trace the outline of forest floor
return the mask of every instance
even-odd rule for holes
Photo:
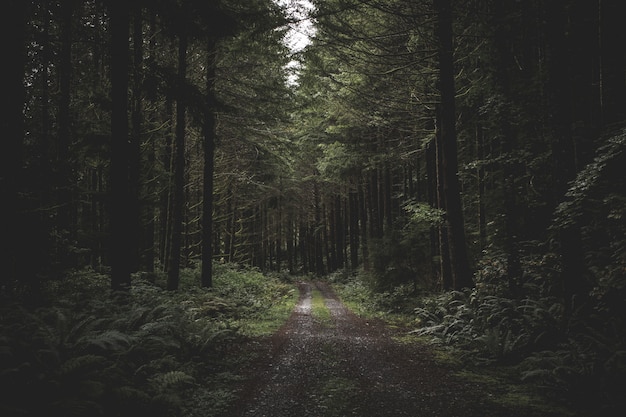
[[[241,399],[227,415],[245,417],[294,417],[359,416],[470,417],[559,416],[564,414],[542,411],[531,404],[511,405],[496,400],[506,394],[503,388],[494,383],[484,383],[458,375],[453,368],[436,360],[432,347],[422,343],[409,343],[402,341],[403,330],[386,325],[383,321],[360,318],[347,309],[326,282],[301,282],[299,286],[300,298],[289,320],[272,338],[261,342],[257,348],[264,352],[246,372],[247,382],[242,392]]]

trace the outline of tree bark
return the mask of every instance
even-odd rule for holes
[[[286,245],[287,267],[290,273],[295,273],[295,257],[296,255],[294,249],[294,222],[292,208],[288,208],[287,216],[286,237]]]
[[[72,228],[71,214],[73,203],[71,188],[71,171],[69,163],[70,133],[70,111],[72,59],[72,31],[73,1],[64,1],[61,6],[61,46],[59,68],[59,90],[60,96],[59,101],[58,124],[57,155],[56,156],[58,177],[57,200],[58,207],[57,214],[57,228],[64,233],[69,233]]]
[[[478,195],[478,214],[479,244],[479,249],[482,251],[486,246],[487,239],[486,222],[485,190],[485,170],[482,163],[477,167],[476,171]],[[480,124],[476,126],[476,140],[477,160],[482,161],[484,157],[484,133],[481,125]]]
[[[167,285],[167,290],[177,290],[179,285],[184,211],[185,186],[185,145],[186,123],[186,96],[184,90],[186,79],[187,64],[186,59],[188,43],[188,39],[185,28],[181,28],[179,40],[178,59],[178,94],[176,106],[176,123],[174,155],[174,182],[172,208],[172,232],[170,258]]]
[[[452,268],[449,238],[449,225],[447,221],[442,221],[438,228],[438,241],[440,262],[439,267],[439,272],[441,289],[446,290],[450,290],[454,288],[453,272]],[[443,164],[443,155],[440,135],[441,130],[438,120],[437,125],[437,131],[435,141],[435,157],[436,163],[435,167],[436,183],[436,207],[446,213],[446,220],[448,215],[446,207],[446,199],[444,181],[445,183]]]
[[[598,0],[600,25],[599,29],[600,37],[601,71],[601,103],[602,125],[606,126],[624,120],[626,112],[626,55],[623,49],[626,42],[626,32],[624,28],[622,3],[612,0]]]
[[[511,109],[513,102],[510,81],[511,76],[509,73],[514,64],[515,60],[511,52],[510,42],[513,36],[509,29],[506,6],[501,2],[495,2],[494,12],[495,22],[495,35],[496,63],[494,67],[494,77],[497,91],[501,94],[505,104],[498,114],[498,120],[503,163],[502,173],[503,177],[503,200],[504,221],[502,237],[502,245],[506,258],[506,274],[509,290],[512,296],[516,295],[521,284],[522,273],[520,264],[518,242],[519,238],[518,225],[518,219],[522,217],[517,209],[516,180],[520,175],[519,170],[519,164],[513,156],[516,149],[516,136],[512,128],[511,121],[513,116]],[[565,78],[565,73],[558,76]]]
[[[345,231],[342,213],[343,202],[341,197],[338,193],[335,197],[334,207],[335,205],[335,220],[336,240],[335,244],[336,252],[336,262],[337,268],[343,268],[345,264],[344,258],[345,242]]]
[[[172,200],[173,186],[172,182],[173,172],[173,138],[172,123],[168,123],[170,126],[165,134],[165,138],[161,159],[165,172],[162,176],[162,182],[159,206],[159,257],[162,263],[162,270],[165,272],[169,270],[169,258],[171,243],[171,234]],[[165,106],[165,114],[164,118],[173,121],[174,117],[174,112],[173,101],[171,97],[166,97]]]
[[[438,17],[435,32],[438,42],[439,68],[439,86],[441,98],[441,109],[440,113],[441,123],[442,165],[444,176],[444,187],[446,203],[446,217],[448,229],[450,260],[454,288],[458,290],[473,285],[467,254],[459,181],[458,172],[455,97],[455,88],[453,58],[452,8],[450,0],[432,0]]]
[[[206,80],[206,104],[204,126],[204,149],[203,193],[202,214],[201,284],[204,287],[212,287],[213,283],[212,268],[213,246],[212,248],[213,236],[213,224],[214,182],[216,134],[215,111],[215,84],[216,62],[216,43],[211,39],[207,45]]]
[[[133,220],[127,206],[130,199],[129,186],[129,150],[128,99],[127,95],[129,84],[128,66],[129,62],[129,27],[130,21],[128,8],[124,3],[112,2],[110,11],[111,21],[111,59],[112,103],[111,130],[112,134],[111,151],[111,238],[110,242],[111,264],[111,286],[113,290],[128,290],[131,283],[130,275],[132,258],[129,244],[130,240],[128,233],[132,230]]]
[[[366,186],[363,184],[358,184],[358,206],[359,218],[361,230],[361,238],[360,245],[362,253],[362,258],[363,270],[368,271],[370,267],[369,258],[368,242],[367,233],[367,220],[366,202],[365,193],[363,189]]]
[[[133,14],[133,75],[131,119],[132,123],[129,160],[129,188],[130,198],[128,206],[129,215],[133,220],[134,230],[129,231],[132,271],[137,271],[140,267],[141,254],[143,254],[145,245],[142,238],[144,236],[142,224],[140,201],[141,175],[141,147],[142,109],[143,39],[142,10],[138,2],[134,5]]]
[[[22,167],[23,157],[24,119],[23,109],[26,96],[23,82],[24,78],[26,53],[25,42],[28,3],[21,0],[13,0],[5,3],[5,11],[0,18],[0,35],[5,41],[5,48],[3,54],[6,61],[3,65],[4,72],[1,81],[3,88],[1,98],[3,116],[0,120],[0,128],[3,135],[3,149],[0,153],[0,194],[2,198],[3,214],[0,218],[0,262],[3,267],[3,272],[0,279],[0,292],[12,292],[16,280],[19,276],[20,264],[23,248],[20,241],[19,200],[19,174]]]
[[[314,251],[315,271],[318,276],[322,276],[324,273],[323,250],[322,237],[323,235],[321,231],[322,227],[321,216],[322,211],[321,200],[318,183],[314,180],[313,187],[315,208],[314,206],[315,214],[315,222],[313,231],[314,245]]]
[[[356,269],[358,266],[359,234],[359,222],[358,199],[358,195],[357,191],[351,191],[349,193],[349,234],[350,256],[350,265],[352,269]]]
[[[429,141],[425,151],[428,199],[430,206],[434,208],[439,208],[439,181],[438,176],[436,143],[437,139]],[[432,225],[430,229],[430,243],[431,265],[432,283],[443,282],[441,273],[442,269],[441,250],[439,239],[441,232],[440,226]],[[437,257],[439,257],[439,262],[436,262]]]

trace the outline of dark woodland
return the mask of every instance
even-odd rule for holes
[[[298,0],[7,0],[0,20],[5,56],[3,61],[0,169],[0,273],[0,413],[4,416],[191,416],[227,415],[237,401],[238,367],[250,353],[252,341],[269,337],[286,319],[297,298],[297,281],[331,283],[348,306],[366,316],[400,323],[412,340],[461,358],[454,366],[501,377],[555,407],[518,416],[622,416],[626,408],[626,29],[619,0],[312,0],[306,8]],[[307,44],[295,49],[288,40],[294,30],[309,31]],[[272,329],[259,329],[273,319]]]

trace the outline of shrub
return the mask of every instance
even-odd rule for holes
[[[32,311],[16,303],[5,303],[0,308],[0,385],[6,388],[0,406],[3,415],[134,416],[138,415],[169,416],[182,415],[192,398],[202,401],[195,393],[228,367],[227,355],[231,346],[243,339],[236,324],[244,317],[260,315],[271,305],[285,304],[285,297],[294,296],[291,286],[265,277],[257,271],[224,266],[216,275],[216,288],[204,289],[193,285],[197,270],[185,270],[184,290],[173,294],[135,276],[130,294],[109,294],[107,277],[89,271],[74,274],[46,289],[48,305]]]

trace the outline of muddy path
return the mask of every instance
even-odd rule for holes
[[[267,361],[256,368],[246,393],[231,416],[256,417],[395,416],[437,417],[506,416],[525,415],[505,409],[488,400],[492,394],[479,385],[456,378],[450,370],[435,362],[427,346],[396,342],[393,337],[394,331],[380,322],[365,320],[356,316],[343,305],[328,284],[320,282],[312,283],[304,282],[299,284],[300,299],[289,320],[273,338],[271,352]],[[324,321],[312,314],[313,291],[319,291],[330,314]]]

